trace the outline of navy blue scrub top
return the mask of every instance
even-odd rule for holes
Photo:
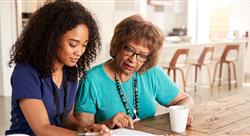
[[[6,135],[11,134],[21,133],[23,134],[34,135],[33,131],[32,130],[28,124],[20,108],[19,104],[19,100],[25,98],[37,99],[42,100],[44,104],[48,114],[49,120],[52,125],[56,125],[57,119],[57,112],[56,105],[54,99],[52,82],[51,81],[52,77],[44,78],[39,77],[40,74],[37,71],[34,67],[28,64],[17,64],[14,69],[11,79],[12,92],[11,109],[11,124],[10,129],[5,132]],[[67,108],[67,113],[69,113],[72,109],[75,99],[77,84],[77,82],[69,81],[67,81],[67,98],[66,102]],[[58,92],[60,107],[60,113],[63,113],[64,105],[64,93],[63,82]]]

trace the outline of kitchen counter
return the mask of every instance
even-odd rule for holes
[[[197,60],[201,54],[202,50],[205,46],[213,46],[215,47],[214,54],[214,60],[218,60],[221,56],[224,49],[226,45],[240,45],[238,60],[236,64],[237,76],[237,82],[238,86],[242,86],[243,80],[243,76],[244,70],[243,72],[244,53],[245,43],[242,41],[236,41],[228,40],[226,41],[214,41],[206,43],[198,43],[184,42],[174,43],[165,41],[163,47],[162,51],[161,49],[161,54],[159,59],[159,63],[162,65],[168,65],[173,55],[177,49],[184,48],[188,48],[190,49],[189,53],[188,60],[189,61]],[[208,80],[206,75],[208,71],[204,71],[203,73],[202,71],[202,76],[200,79],[202,83],[208,83]],[[189,71],[188,79],[189,77],[191,78],[186,80],[188,85],[188,82],[194,82],[193,79],[194,73],[190,72]],[[227,68],[225,65],[223,71],[222,75],[226,76],[221,78],[227,79]],[[211,67],[210,65],[211,73],[211,77],[213,77],[213,74],[215,61],[214,62]],[[177,81],[182,81],[180,77],[181,76],[177,74]],[[195,70],[190,70],[193,71]],[[183,85],[178,85],[181,86]]]
[[[217,46],[220,45],[224,46],[228,44],[244,44],[244,41],[238,40],[226,40],[222,41],[212,41],[205,43],[201,43],[185,42],[171,42],[165,41],[163,47],[193,47],[200,46],[213,45]]]

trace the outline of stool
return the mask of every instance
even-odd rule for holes
[[[227,64],[228,66],[228,86],[230,91],[231,89],[231,69],[230,64],[232,64],[233,68],[235,84],[235,87],[237,87],[236,73],[236,69],[235,62],[237,61],[239,53],[239,45],[227,45],[224,50],[220,59],[216,64],[215,66],[214,73],[213,81],[212,86],[214,86],[214,85],[216,74],[217,68],[219,64],[219,70],[220,68],[219,75],[219,81],[218,86],[221,86],[221,82],[222,70],[223,63]],[[229,52],[231,52],[234,51],[236,52],[236,56],[232,57],[228,57]]]
[[[209,81],[209,86],[211,89],[211,83],[210,68],[209,69],[208,65],[211,64],[213,57],[214,47],[212,46],[210,47],[204,47],[204,48],[198,59],[198,61],[192,62],[193,61],[188,62],[188,66],[186,75],[186,79],[188,76],[189,68],[192,66],[196,67],[195,68],[195,76],[194,91],[196,91],[197,85],[197,80],[198,72],[198,68],[201,72],[202,66],[205,66],[207,68]]]
[[[186,85],[186,81],[185,79],[183,70],[181,68],[186,66],[188,55],[189,49],[185,48],[183,49],[177,49],[170,62],[169,66],[163,66],[163,69],[166,69],[169,76],[170,74],[170,72],[173,71],[173,79],[175,83],[176,81],[176,71],[180,71],[182,78],[183,84],[183,88],[185,92],[186,90],[185,91]],[[183,58],[184,61],[182,62],[179,60],[183,60],[179,58]]]

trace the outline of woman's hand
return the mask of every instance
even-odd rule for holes
[[[189,128],[192,124],[193,118],[192,111],[194,104],[194,102],[191,96],[190,96],[186,93],[183,91],[179,91],[179,93],[176,97],[171,103],[166,106],[168,107],[174,105],[183,105],[188,107],[189,108],[189,112],[188,116],[187,125]]]
[[[187,123],[187,127],[188,127],[192,126],[193,116],[189,111]]]
[[[89,131],[91,135],[94,131],[95,135],[96,135],[96,132],[98,136],[109,136],[111,135],[111,131],[106,125],[102,124],[93,124],[91,125],[90,125],[86,127],[83,129],[83,133],[89,133]]]
[[[134,128],[132,118],[131,120],[130,116],[129,116],[124,113],[120,112],[115,115],[109,120],[104,123],[110,128],[114,128],[116,126],[120,128],[125,128],[130,127],[132,129]]]
[[[90,132],[102,132],[100,133],[106,132],[110,132],[110,130],[106,125],[102,124],[94,124],[87,126],[85,129],[85,131]]]

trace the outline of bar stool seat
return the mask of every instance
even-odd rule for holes
[[[231,64],[233,67],[234,77],[235,83],[235,87],[237,87],[237,83],[236,70],[235,62],[238,60],[239,50],[239,45],[227,45],[224,50],[222,54],[220,59],[216,62],[215,66],[213,79],[212,86],[214,86],[215,79],[218,65],[220,70],[219,73],[219,81],[218,86],[221,86],[222,68],[223,64],[227,64],[228,68],[228,86],[230,91],[231,89]],[[234,53],[234,56],[230,55],[232,56],[228,55],[233,53]]]
[[[214,47],[212,46],[208,46],[203,48],[202,52],[199,57],[198,60],[193,60],[188,62],[188,66],[186,76],[186,80],[188,77],[188,75],[190,67],[193,66],[195,67],[195,78],[194,87],[194,91],[196,91],[197,87],[198,70],[200,70],[201,71],[203,66],[205,66],[207,69],[209,81],[209,86],[211,89],[211,82],[210,69],[208,65],[210,65],[212,62],[214,50]]]
[[[163,69],[167,70],[168,75],[170,75],[170,72],[173,71],[173,79],[175,83],[176,81],[176,71],[180,71],[182,79],[183,86],[183,90],[186,91],[186,81],[184,75],[183,68],[186,66],[187,62],[187,61],[189,50],[188,48],[185,48],[181,49],[177,49],[172,58],[168,66],[163,66]]]

